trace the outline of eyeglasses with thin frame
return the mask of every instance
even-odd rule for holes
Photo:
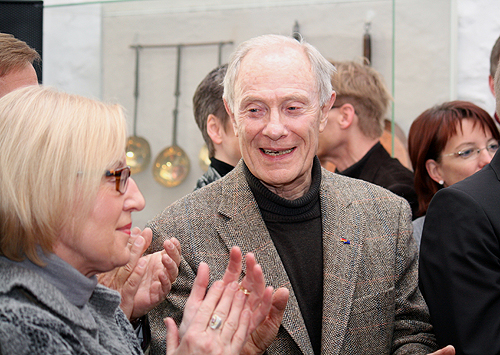
[[[490,141],[486,147],[480,148],[473,147],[464,149],[457,152],[446,154],[441,155],[444,156],[454,156],[459,157],[463,159],[477,158],[482,150],[486,149],[490,154],[492,156],[496,153],[500,146],[498,142],[499,141],[493,140],[495,141]]]
[[[130,166],[125,166],[125,167],[113,170],[109,170],[105,172],[105,176],[108,177],[115,177],[116,181],[116,190],[122,194],[126,192],[130,175]]]

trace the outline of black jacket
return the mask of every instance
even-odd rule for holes
[[[455,345],[456,354],[500,354],[500,186],[500,154],[496,154],[490,164],[472,176],[436,193],[429,206],[423,230],[420,253],[420,287],[429,307],[432,321],[438,343],[442,346],[449,344]]]
[[[385,188],[407,200],[412,210],[413,219],[415,219],[418,208],[418,202],[416,193],[414,187],[414,179],[413,172],[408,169],[401,164],[398,159],[392,158],[379,141],[370,150],[362,159],[348,168],[341,172],[336,171],[343,175],[363,180]]]

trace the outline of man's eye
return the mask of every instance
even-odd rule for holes
[[[254,112],[258,112],[258,109],[256,108],[253,108],[249,109],[249,112],[256,113]]]
[[[470,157],[472,154],[474,150],[475,149],[467,149],[465,150],[460,151],[459,150],[458,155],[464,158]]]

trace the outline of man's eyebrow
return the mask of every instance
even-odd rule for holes
[[[299,100],[300,101],[310,101],[307,95],[299,93],[292,93],[290,94],[285,96],[281,98],[282,102]],[[243,97],[241,101],[241,104],[245,104],[253,102],[261,102],[265,100],[261,97],[256,95],[250,95]]]
[[[258,102],[262,101],[262,97],[261,97],[254,95],[250,95],[243,97],[241,101],[241,104],[246,104],[248,103],[257,101]]]

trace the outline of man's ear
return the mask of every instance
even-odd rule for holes
[[[231,110],[226,100],[224,98],[223,100],[226,111],[227,112],[233,127],[233,130],[236,137],[238,137],[238,132],[234,114]]]
[[[425,164],[425,165],[427,172],[431,178],[433,180],[439,184],[443,185],[443,178],[441,172],[440,165],[433,159],[428,159]]]
[[[340,115],[339,120],[339,124],[341,129],[348,129],[353,123],[357,118],[355,110],[352,104],[348,103],[346,103],[339,107]]]
[[[490,91],[492,92],[493,96],[495,96],[494,79],[490,74],[489,76],[489,83]]]
[[[222,134],[221,130],[225,129],[222,126],[221,122],[218,117],[210,113],[207,119],[207,133],[214,144],[219,145],[222,143]]]
[[[334,103],[336,99],[336,92],[332,90],[332,94],[329,101],[322,107],[321,111],[321,115],[319,129],[320,134],[325,128],[328,121],[329,113],[330,110]]]

